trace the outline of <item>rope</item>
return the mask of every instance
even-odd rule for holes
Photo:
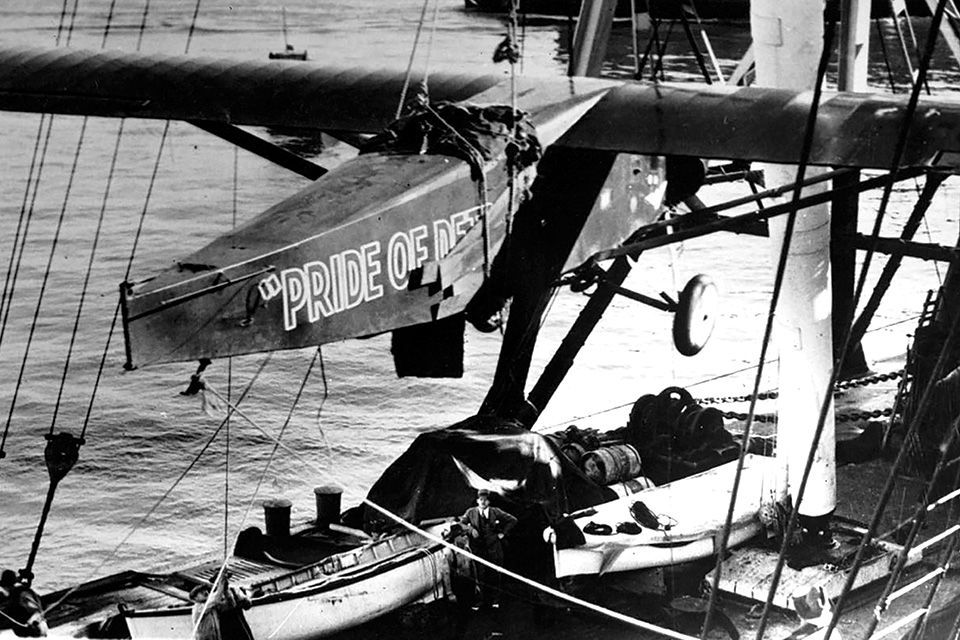
[[[384,508],[365,498],[361,502],[407,529],[431,541],[501,574],[549,595],[600,614],[608,618],[627,624],[636,628],[655,633],[662,637],[673,638],[679,640],[696,640],[696,637],[685,634],[640,620],[575,597],[515,573],[448,542],[439,537],[408,522]]]
[[[875,20],[874,23],[876,29],[878,42],[879,42],[884,62],[884,67],[887,73],[887,78],[890,85],[891,94],[897,92],[896,84],[885,40],[885,36],[880,20]]]
[[[84,442],[83,436],[77,439],[65,433],[61,433],[59,438],[54,438],[54,431],[64,390],[72,354],[79,328],[79,324],[96,253],[115,167],[122,130],[122,124],[119,130],[105,194],[99,216],[98,223],[72,333],[49,431],[47,437],[48,443],[45,454],[51,477],[50,486],[26,567],[22,573],[32,577],[32,566],[39,548],[47,516],[60,480],[72,467],[78,455],[79,448]],[[5,429],[5,437],[14,412],[39,317],[55,254],[57,248],[82,150],[89,118],[84,116],[61,208],[52,242],[47,264],[42,281],[32,322],[25,348],[20,370],[12,399]],[[65,439],[69,440],[67,446],[73,459],[64,467],[61,453],[62,474],[56,475],[52,465],[57,465],[53,446]],[[188,51],[195,26],[200,2],[197,0],[186,47]],[[67,35],[67,46],[72,34],[79,2],[76,0]],[[95,387],[81,433],[86,431],[96,392]],[[117,314],[120,308],[118,304],[111,327],[107,342],[109,346],[115,327]],[[102,47],[106,45],[106,39],[109,33],[110,21],[109,18],[103,34]],[[100,381],[105,358],[104,354],[96,384]],[[144,216],[141,216],[137,234],[139,240]],[[133,252],[127,266],[127,280],[133,258]],[[52,126],[52,120],[47,132],[48,142]],[[148,192],[147,201],[152,190],[153,182],[152,178],[150,192]],[[170,124],[168,120],[164,133],[165,135]],[[109,16],[113,16],[113,4]],[[58,29],[58,42],[61,33]],[[34,198],[37,190],[35,186]]]
[[[81,149],[88,119],[84,118],[73,161],[63,201],[52,240],[46,266],[39,290],[37,301],[26,342],[19,372],[10,404],[7,420],[7,429],[12,420],[23,381],[33,339],[35,335],[45,294],[64,221],[71,190],[76,173]],[[60,397],[58,395],[57,404],[59,404]],[[55,407],[54,420],[56,417],[56,409]],[[51,435],[53,428],[51,424]]]
[[[229,553],[228,540],[229,532],[230,458],[230,446],[231,438],[229,416],[226,425],[225,456],[223,534],[223,555],[226,560]],[[233,147],[231,221],[231,226],[235,231],[237,224],[237,216],[238,204],[237,200],[238,190],[238,179],[239,169],[238,165],[239,153],[238,147]],[[228,356],[227,361],[227,398],[232,397],[233,375],[233,356]]]
[[[246,522],[255,500],[266,477],[266,475],[281,445],[280,443],[283,436],[292,419],[294,412],[300,401],[309,379],[317,362],[320,358],[321,354],[319,347],[315,352],[302,379],[294,400],[277,436],[273,438],[274,446],[269,455],[266,463],[256,485],[252,496],[241,519],[241,523]],[[215,391],[208,388],[213,394],[223,398]],[[230,406],[229,396],[224,401]]]
[[[904,115],[904,121],[891,163],[891,173],[895,173],[899,167],[906,145],[910,122],[916,110],[921,88],[924,84],[936,41],[940,23],[944,14],[945,0],[940,0],[931,27],[927,42],[927,48]],[[829,638],[837,623],[846,597],[850,590],[864,558],[865,552],[879,523],[880,516],[892,492],[895,472],[904,458],[906,446],[899,450],[891,473],[875,510],[874,519],[864,536],[838,600],[837,607],[826,630],[825,639]],[[770,609],[774,592],[785,560],[784,554],[789,538],[797,523],[798,509],[794,509],[789,520],[774,576],[756,637],[761,638]],[[823,430],[829,403],[826,398],[822,405],[816,429],[797,496],[797,508],[807,483],[816,453],[815,449]],[[875,250],[875,241],[869,248],[864,258],[853,299],[853,307],[860,300]],[[892,178],[885,185],[879,209],[871,236],[875,240],[879,237],[880,229],[886,212],[893,186]],[[844,332],[840,358],[831,375],[830,387],[835,383],[840,371],[843,357],[849,345],[852,333],[849,328]],[[922,416],[933,384],[926,388],[917,416]],[[909,430],[915,431],[920,421],[915,418]],[[941,367],[944,359],[943,352],[936,366]]]
[[[766,356],[772,333],[776,310],[783,284],[788,256],[798,211],[795,207],[788,215],[774,283],[769,312],[767,317],[753,390],[754,397],[759,392]],[[822,91],[823,82],[832,49],[832,41],[835,24],[831,24],[825,31],[823,48],[818,67],[811,108],[808,114],[797,172],[796,184],[803,183],[812,146],[814,132]],[[703,627],[702,638],[706,638],[716,605],[723,559],[728,547],[736,501],[742,474],[747,448],[741,447],[736,469],[728,508],[721,537],[711,583],[710,597]],[[758,640],[762,638],[769,614],[770,607],[782,569],[783,553],[785,549],[781,550],[756,635]],[[751,401],[743,436],[744,443],[749,441],[757,401],[755,397]],[[791,514],[791,523],[795,524],[806,475],[805,473],[798,493],[797,506]],[[792,201],[795,206],[800,201],[801,189],[795,189],[792,195]],[[811,450],[812,458],[820,433],[815,436]],[[784,548],[789,538],[789,524],[787,532],[784,536]]]
[[[39,123],[27,178],[25,191],[18,218],[18,222],[11,248],[11,252],[6,273],[3,292],[0,296],[0,313],[4,316],[0,326],[0,344],[1,346],[9,314],[8,300],[12,300],[17,279],[22,259],[26,237],[33,210],[33,203],[36,197],[36,189],[45,156],[46,146],[38,164],[38,158],[41,140],[45,139],[49,142],[49,130],[46,136],[43,135],[44,126],[47,122],[46,114],[42,114]],[[34,182],[34,169],[38,170],[37,183]],[[31,199],[31,186],[34,186],[34,194]],[[25,237],[21,240],[21,230]]]
[[[71,12],[69,25],[67,28],[66,45],[69,46],[75,24],[75,21],[79,6],[79,0],[74,0],[73,4],[73,8]],[[67,6],[68,2],[64,0],[62,7],[60,19],[58,26],[58,30],[55,41],[55,46],[59,46],[62,33],[63,33],[64,21],[66,17]]]
[[[140,51],[144,35],[146,30],[147,18],[149,14],[150,0],[146,0],[141,17],[141,23],[138,30],[138,38],[136,47],[136,51]]]
[[[410,523],[366,498],[360,502],[407,529],[431,541],[466,557],[504,575],[545,593],[601,614],[612,619],[677,640],[695,640],[695,637],[684,634],[639,620],[579,599],[515,573],[476,556],[447,542],[441,538]],[[286,452],[296,457],[322,475],[326,475],[327,471],[319,467],[316,463],[301,452],[282,443],[278,437],[274,437],[238,408],[232,405],[214,390],[208,389],[226,403],[254,428],[276,444],[276,448],[281,448]]]
[[[518,0],[511,0],[508,27],[509,52],[505,59],[510,63],[510,96],[511,116],[513,120],[513,145],[519,137],[519,120],[517,116],[516,65],[518,58],[522,61],[522,56],[519,52],[516,41]],[[510,154],[511,146],[508,145],[508,200],[505,218],[505,234],[503,250],[508,252],[510,248],[510,242],[515,211],[517,164]],[[489,269],[485,258],[485,276],[489,278]],[[484,203],[486,203],[486,192],[484,188]],[[493,59],[497,61],[497,52]]]
[[[251,380],[240,396],[236,403],[228,403],[229,410],[227,414],[201,449],[189,464],[178,476],[173,483],[154,503],[150,508],[133,526],[130,530],[112,549],[98,565],[88,573],[89,576],[98,575],[103,567],[116,556],[120,548],[126,544],[139,530],[143,525],[160,507],[179,485],[213,443],[234,411],[239,412],[239,407],[266,366],[272,358],[272,354],[268,354],[261,363]],[[76,592],[80,585],[79,584],[67,590],[61,598],[44,609],[44,615],[56,608]]]
[[[434,38],[438,21],[439,5],[439,1],[435,1],[434,6],[433,18],[429,37],[427,47],[426,57],[424,65],[424,75],[421,84],[421,93],[425,96],[429,96],[428,85],[429,76],[431,69],[431,62]]]
[[[302,380],[297,393],[279,433],[275,438],[271,438],[274,442],[274,446],[263,468],[253,492],[248,500],[235,536],[233,536],[232,547],[234,547],[254,505],[260,490],[277,452],[281,445],[281,440],[292,418],[294,412],[300,400],[314,366],[319,356],[319,349],[315,353]],[[228,566],[229,554],[228,535],[225,521],[224,538],[224,559],[213,582],[214,588],[224,579]],[[196,637],[197,627],[213,602],[212,594],[215,588],[211,590],[211,595],[205,602],[201,614],[197,616],[193,629],[192,637]],[[233,407],[228,394],[226,398],[204,383],[201,383],[204,390],[211,393],[220,399],[229,407]],[[225,420],[228,430],[230,417],[234,411],[230,410]],[[229,470],[229,461],[227,461],[227,473]],[[228,508],[228,504],[225,504],[225,512]]]
[[[50,426],[49,433],[53,434],[67,379],[70,364],[76,340],[79,330],[80,321],[93,270],[97,250],[101,234],[113,178],[115,171],[122,131],[123,121],[121,121],[112,157],[105,190],[99,213],[89,258],[75,317],[58,393]],[[109,25],[109,21],[104,36],[104,44]],[[88,118],[84,118],[84,132]],[[84,432],[88,421],[84,421]],[[79,142],[78,144],[78,157],[79,153]],[[65,199],[64,208],[67,204]]]
[[[947,434],[939,451],[934,471],[922,499],[916,508],[910,521],[911,527],[905,540],[882,593],[878,599],[874,614],[868,624],[868,628],[863,637],[869,637],[879,624],[880,618],[889,604],[888,599],[908,562],[911,548],[925,522],[925,517],[933,502],[933,493],[937,480],[945,469],[946,458],[951,445],[957,434],[957,420],[954,420],[951,428]],[[955,535],[951,539],[949,551],[945,558],[950,558],[957,539]],[[932,598],[939,587],[939,583],[929,592],[928,597]],[[926,615],[923,622],[925,625]]]
[[[83,438],[89,424],[97,394],[104,370],[117,323],[120,317],[121,307],[119,299],[116,305],[98,367],[81,431],[81,439]],[[113,153],[111,159],[111,166],[107,186],[105,190],[103,207],[105,208],[110,191],[113,177],[119,154],[119,150],[125,127],[125,119],[121,119],[118,129]],[[143,8],[136,47],[137,52],[141,50],[146,27],[147,17],[149,13],[150,0],[147,0]],[[128,279],[134,254],[131,254],[126,273]],[[146,211],[146,204],[141,216],[141,227]]]
[[[426,100],[423,104],[424,109],[438,121],[451,133],[458,144],[457,146],[468,156],[467,161],[471,168],[471,173],[475,174],[478,186],[479,209],[482,227],[483,253],[483,267],[484,281],[488,280],[490,275],[491,253],[488,211],[490,207],[487,195],[487,183],[484,168],[485,162],[483,153],[480,148],[469,141],[435,109]],[[512,207],[513,191],[513,180],[511,171],[510,188],[510,203],[508,203],[508,217],[509,211]],[[513,108],[511,114],[514,118],[515,132],[518,125],[515,116],[517,111]],[[426,85],[426,76],[423,84]]]
[[[319,358],[321,373],[321,378],[323,385],[323,395],[317,408],[315,420],[319,435],[326,447],[328,457],[332,457],[332,448],[323,430],[321,419],[322,410],[329,396],[328,385],[325,369],[325,364],[322,353],[322,347],[318,346],[317,351]]]
[[[89,118],[84,116],[64,197],[46,268],[42,282],[33,320],[26,345],[20,373],[11,403],[7,426],[8,427],[13,415],[41,308],[60,235],[65,218],[74,179],[75,179]],[[76,316],[65,361],[64,368],[51,422],[49,434],[53,435],[55,425],[63,395],[70,362],[79,328],[79,323],[92,271],[105,211],[106,197],[101,209]],[[101,43],[101,48],[105,47],[111,24],[115,5],[115,0],[111,4]],[[69,45],[75,23],[79,1],[74,2],[67,35],[67,45]],[[34,198],[39,186],[39,173],[35,187]],[[48,139],[52,128],[52,117],[47,133]],[[107,182],[112,178],[114,164]],[[65,14],[61,13],[61,28]],[[21,260],[23,255],[23,246],[20,253]],[[58,41],[62,31],[58,30]],[[27,238],[24,232],[24,243]]]
[[[14,258],[16,254],[16,262],[11,279],[9,266],[7,272],[2,300],[8,301],[3,310],[3,319],[0,325],[0,345],[2,345],[3,338],[8,321],[13,297],[18,279],[28,233],[34,210],[40,178],[45,161],[52,128],[52,118],[48,121],[45,116],[41,116],[24,196],[24,201],[21,207],[20,218],[23,228],[23,235],[20,239],[19,252],[17,250],[17,241],[21,227],[19,222],[11,253],[10,264],[14,264]],[[8,416],[0,443],[0,460],[5,456],[5,444],[8,436],[11,420]],[[45,139],[38,164],[37,154],[41,137]],[[35,166],[37,171],[36,179],[33,183],[33,192],[31,196],[31,180]],[[45,137],[42,133],[45,123],[47,127]]]
[[[412,75],[412,71],[422,29],[425,22],[425,17],[429,4],[430,0],[424,0],[413,43],[399,100],[395,115],[395,120],[401,117]]]
[[[224,502],[223,525],[223,542],[224,544],[223,555],[226,560],[229,553],[228,543],[229,527],[230,465],[230,449],[231,435],[230,428],[231,424],[230,415],[228,414],[225,421],[225,438],[224,451],[225,455],[224,468]],[[229,399],[232,395],[233,369],[233,358],[228,356],[227,367],[227,396]]]

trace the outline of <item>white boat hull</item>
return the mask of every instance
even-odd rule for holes
[[[718,539],[726,518],[736,465],[734,461],[696,475],[643,491],[597,506],[588,514],[574,519],[582,530],[589,522],[608,526],[615,532],[609,535],[593,535],[584,532],[585,543],[576,547],[553,550],[557,577],[604,574],[673,565],[709,557],[717,551]],[[776,459],[748,454],[745,461],[734,511],[728,547],[738,546],[762,531],[759,510],[781,497],[782,493],[777,487],[777,468]],[[634,523],[629,507],[640,500],[665,523],[671,525],[665,530],[644,527],[638,534],[616,533],[619,524],[627,522]]]
[[[327,636],[362,624],[403,606],[417,602],[428,602],[443,596],[445,563],[442,546],[424,545],[370,565],[358,567],[280,592],[253,599],[253,605],[243,613],[256,640],[302,640]],[[193,634],[191,610],[188,606],[169,609],[127,613],[127,622],[132,638],[162,638],[191,639]]]

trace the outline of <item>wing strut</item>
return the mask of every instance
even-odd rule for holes
[[[632,268],[630,260],[624,256],[620,256],[614,262],[595,292],[588,301],[552,358],[542,372],[540,377],[528,396],[528,400],[540,413],[545,408],[572,365],[577,354],[615,296],[618,288],[622,285]]]
[[[315,180],[328,172],[326,169],[278,146],[262,139],[236,126],[226,123],[197,120],[188,120],[189,123],[205,131],[223,139],[243,149],[261,157],[311,180]]]

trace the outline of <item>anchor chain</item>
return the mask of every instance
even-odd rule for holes
[[[853,388],[866,386],[896,379],[902,376],[904,371],[903,369],[894,371],[837,383],[835,391],[835,394]],[[699,398],[696,401],[702,404],[727,404],[751,401],[752,395],[740,395],[738,396],[723,396]],[[771,390],[757,394],[757,400],[777,399],[779,391]]]
[[[859,422],[882,417],[890,417],[893,413],[893,408],[886,408],[867,411],[856,411],[840,414],[835,417],[835,422]],[[777,414],[755,414],[753,418],[755,422],[764,423],[770,423],[775,422],[777,418]],[[744,421],[748,419],[748,414],[739,412],[728,411],[723,413],[724,418]]]

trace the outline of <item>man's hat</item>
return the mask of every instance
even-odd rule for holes
[[[447,533],[443,536],[446,541],[451,541],[460,536],[463,535],[464,531],[461,525],[457,523],[453,523]]]
[[[484,488],[485,489],[479,489],[477,493],[477,497],[487,497],[491,496],[489,490]]]

